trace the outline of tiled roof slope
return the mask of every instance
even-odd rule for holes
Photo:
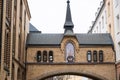
[[[32,32],[36,32],[34,31],[39,32],[39,30],[34,27],[36,26],[33,26],[30,22],[29,25],[29,31]]]
[[[35,46],[33,45],[42,46],[53,46],[54,45],[55,46],[60,45],[60,44],[62,40],[65,35],[63,34],[48,34],[34,33],[30,33],[28,34],[27,43],[28,47],[30,45]],[[77,36],[75,37],[77,38],[80,45],[113,45],[113,42],[111,37],[110,34],[76,34],[73,36]]]

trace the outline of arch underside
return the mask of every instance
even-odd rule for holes
[[[95,73],[81,70],[82,71],[72,70],[58,70],[60,71],[56,71],[45,73],[44,73],[36,78],[30,80],[43,80],[51,77],[65,75],[71,75],[82,76],[90,78],[94,80],[108,80],[108,79]]]

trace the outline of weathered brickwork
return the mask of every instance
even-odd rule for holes
[[[119,80],[120,78],[120,63],[118,63],[117,66],[117,80]]]
[[[52,47],[46,46],[44,47],[40,46],[34,47],[36,46],[31,46],[27,48],[27,64],[28,62],[27,69],[27,80],[31,80],[31,79],[35,80],[43,78],[43,76],[46,77],[48,76],[55,75],[63,73],[68,73],[72,72],[77,74],[87,76],[89,75],[89,77],[97,77],[106,80],[115,80],[115,63],[114,65],[115,59],[115,55],[113,51],[112,46],[85,46],[79,45],[77,39],[74,37],[64,37],[62,41],[60,46],[50,46]],[[39,51],[43,52],[45,49],[48,53],[51,49],[53,51],[54,59],[53,64],[49,64],[49,62],[45,63],[40,62],[40,63],[36,61],[36,55],[37,51]],[[94,63],[93,61],[90,63],[88,63],[87,58],[87,52],[88,50],[95,51],[93,50],[100,51],[98,50],[103,50],[104,54],[104,59],[103,63]],[[66,53],[65,52],[65,46],[67,42],[72,42],[75,47],[75,60],[73,64],[67,64],[65,58]],[[76,71],[78,72],[75,72]]]

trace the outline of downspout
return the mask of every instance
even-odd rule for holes
[[[0,64],[2,67],[2,28],[3,24],[2,26],[3,17],[4,7],[4,0],[2,0],[1,11],[1,13],[0,17],[1,15],[0,21],[1,19],[0,24],[1,24],[0,27]],[[2,72],[0,72],[0,76],[1,74],[0,79],[2,80]],[[3,68],[0,69],[1,71],[2,69]]]
[[[1,12],[1,16],[0,14],[1,18],[0,21],[1,19],[0,24],[1,24],[0,29],[0,57],[3,57],[1,55],[2,41],[2,23],[3,19],[2,15],[3,15],[4,6],[3,3],[4,5],[4,0],[2,0]],[[3,58],[0,58],[1,59]],[[0,61],[1,63],[1,60]]]

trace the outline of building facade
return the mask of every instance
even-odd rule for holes
[[[112,37],[113,41],[115,41],[114,34],[114,16],[113,12],[114,14],[113,9],[113,0],[103,0],[102,2],[101,0],[100,6],[95,14],[96,16],[95,21],[91,22],[93,23],[89,31],[87,32],[90,33],[110,33]]]
[[[66,18],[64,26],[65,31],[61,34],[45,34],[34,31],[35,32],[30,32],[28,35],[27,42],[26,67],[26,79],[29,80],[43,80],[51,77],[65,75],[72,75],[85,76],[89,78],[91,78],[95,80],[116,80],[115,61],[115,55],[113,46],[113,42],[111,37],[110,34],[78,34],[73,32],[74,25],[72,21],[71,13],[70,8],[70,1],[68,0],[67,3],[67,11]]]
[[[70,1],[68,0],[67,3],[67,12],[64,27],[65,30],[64,33],[58,34],[44,34],[37,30],[33,25],[29,24],[29,21],[31,17],[28,5],[27,0],[0,0],[0,80],[42,80],[47,79],[54,76],[65,75],[69,75],[84,76],[97,80],[116,80],[116,75],[115,58],[114,45],[111,36],[108,34],[78,34],[73,32],[74,25],[72,21],[71,13],[70,8]],[[111,5],[108,1],[104,3]],[[29,27],[30,25],[30,33],[29,31]],[[107,13],[107,8],[106,11]]]
[[[107,24],[107,13],[105,3],[106,2],[102,1],[100,3],[100,7],[98,7],[96,14],[95,12],[95,17],[96,17],[94,21],[92,21],[92,26],[91,26],[89,31],[87,32],[90,33],[108,33]]]
[[[120,79],[120,66],[119,68],[120,64],[120,18],[119,20],[120,14],[120,9],[119,11],[120,7],[120,0],[114,0],[113,5],[114,3],[114,21],[115,35],[115,41],[116,53],[116,57],[117,71],[117,76],[118,80]]]
[[[120,33],[119,35],[120,31],[120,20],[119,22],[120,9],[119,11],[120,6],[119,3],[120,5],[120,0],[104,0],[104,7],[99,8],[102,10],[99,12],[98,17],[96,17],[96,19],[92,27],[89,32],[90,33],[94,33],[94,31],[98,33],[104,33],[105,30],[107,32],[105,33],[110,33],[114,42],[114,46],[116,54],[116,58],[117,72],[117,80],[119,80],[120,78],[120,67],[119,69],[120,63],[119,65],[120,57]],[[102,24],[107,23],[103,26],[107,27],[105,29],[101,29],[102,31],[101,32],[97,32],[96,29],[97,27],[98,31],[100,31],[101,25],[97,25],[97,26],[95,25],[101,23],[102,22]],[[105,16],[106,20],[104,21],[100,21],[105,19],[101,18],[101,14],[104,14],[104,11],[101,11],[103,10],[106,9],[106,15]]]
[[[0,38],[1,36],[0,41],[0,58],[0,80],[25,80],[25,57],[26,49],[25,51],[27,34],[29,31],[29,21],[31,16],[30,15],[29,8],[27,2],[27,0],[0,0]]]

